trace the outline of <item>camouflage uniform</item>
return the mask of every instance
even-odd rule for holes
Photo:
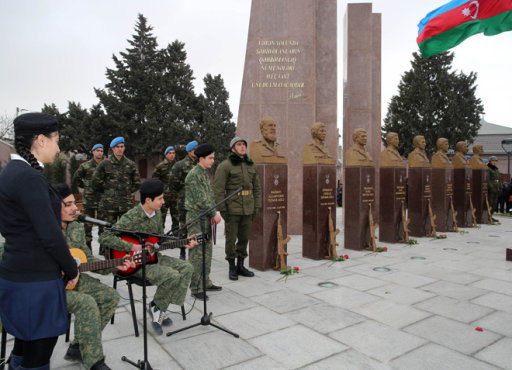
[[[190,171],[186,177],[185,182],[186,195],[185,196],[186,222],[190,221],[196,217],[201,213],[215,205],[214,197],[209,178],[205,170],[198,164]],[[202,276],[202,245],[199,245],[189,251],[189,261],[194,267],[194,273],[192,277],[190,286],[192,294],[203,293]],[[216,212],[214,208],[205,217],[205,231],[209,236],[206,245],[206,253],[205,257],[206,263],[205,273],[206,287],[212,287],[212,282],[209,278],[212,258],[212,244],[210,219],[215,216]],[[188,232],[189,236],[201,233],[201,225],[199,220],[188,228]]]
[[[193,268],[188,262],[158,253],[158,263],[146,265],[146,279],[153,285],[158,286],[153,301],[161,311],[166,311],[169,304],[183,305],[192,274]],[[164,232],[161,219],[161,211],[156,211],[154,216],[149,218],[140,203],[123,215],[115,225],[116,228],[127,230],[161,234]],[[133,245],[130,243],[122,240],[114,233],[110,231],[105,231],[100,237],[100,242],[110,248],[121,251],[130,251]],[[140,269],[133,274],[137,277],[142,278],[142,269]]]
[[[178,215],[179,219],[180,226],[186,224],[185,195],[185,180],[188,174],[196,164],[196,163],[188,154],[185,158],[176,163],[176,165],[172,169],[170,178],[169,183],[169,191],[172,196],[177,198]],[[179,236],[181,238],[185,238],[187,234],[187,230],[182,230]]]
[[[165,159],[157,165],[154,169],[152,174],[152,178],[159,179],[164,185],[164,200],[165,202],[161,209],[162,219],[162,223],[165,229],[165,222],[168,208],[172,219],[172,229],[176,231],[179,227],[179,223],[177,201],[177,195],[171,195],[169,188],[169,180],[173,166],[176,164],[176,159],[171,162]]]
[[[73,290],[66,290],[66,295],[68,312],[74,314],[75,318],[75,337],[72,343],[78,342],[84,366],[86,369],[90,369],[94,364],[105,357],[102,348],[101,335],[102,331],[114,313],[119,300],[119,294],[112,288],[107,286],[96,279],[84,273],[81,273],[77,284]],[[70,248],[77,248],[82,250],[86,255],[88,262],[97,261],[85,244],[85,233],[83,225],[77,222],[71,222],[62,231]],[[115,268],[96,271],[102,274],[107,274],[117,270]]]
[[[495,166],[490,163],[487,165],[489,170],[488,189],[488,197],[489,205],[491,209],[491,212],[496,212],[498,204],[498,197],[502,190],[501,175],[499,169]]]
[[[79,187],[83,189],[83,201],[84,213],[89,216],[95,218],[97,217],[98,206],[101,196],[99,193],[94,191],[92,185],[92,180],[94,172],[98,165],[94,158],[81,164],[73,176],[72,183],[72,191],[75,195],[79,193]],[[92,234],[92,224],[89,223],[84,225],[87,245],[91,248]]]

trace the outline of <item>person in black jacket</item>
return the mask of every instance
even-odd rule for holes
[[[49,361],[58,336],[66,332],[68,325],[68,317],[64,287],[67,280],[70,285],[78,282],[78,272],[77,265],[70,253],[60,227],[61,200],[47,181],[42,172],[43,163],[52,163],[59,150],[58,143],[57,120],[52,116],[40,113],[26,113],[14,119],[15,145],[17,154],[11,154],[11,160],[0,174],[0,233],[5,237],[5,247],[3,257],[0,263],[0,316],[6,331],[15,337],[14,347],[11,353],[9,369],[49,369]]]

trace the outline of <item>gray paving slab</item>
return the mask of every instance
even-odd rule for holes
[[[276,292],[269,293],[264,295],[260,296],[254,298],[255,301],[259,302],[259,304],[264,306],[279,313],[283,313],[295,310],[313,305],[319,303],[320,301],[316,299],[309,296],[298,293],[294,291],[288,290],[283,290]]]
[[[414,305],[415,307],[428,312],[466,323],[469,323],[492,313],[494,310],[490,308],[466,302],[461,302],[453,298],[442,296],[436,296]]]
[[[471,323],[473,326],[482,328],[485,330],[490,330],[496,333],[498,333],[507,337],[512,338],[512,314],[500,311],[495,312],[478,319]]]
[[[425,300],[434,296],[434,294],[425,291],[421,289],[410,288],[410,287],[397,284],[388,284],[382,286],[378,288],[367,291],[367,292],[398,303],[405,304],[413,304]]]
[[[477,288],[472,286],[468,286],[460,284],[449,282],[443,281],[439,281],[422,287],[423,290],[443,296],[454,298],[461,301],[466,301],[480,296],[486,294],[486,290]]]
[[[380,299],[380,300],[354,308],[352,310],[376,321],[395,328],[401,328],[416,322],[432,315],[431,313],[420,310],[407,305],[397,303],[384,299]]]
[[[428,277],[400,271],[394,271],[388,274],[382,275],[381,280],[395,283],[403,285],[414,288],[424,286],[432,283],[437,281],[435,279]]]
[[[379,297],[352,289],[347,287],[340,287],[316,293],[310,295],[325,302],[329,304],[340,307],[350,309],[379,299]]]
[[[348,350],[305,367],[303,369],[312,370],[328,369],[347,370],[391,370],[393,367],[375,360],[354,350]]]
[[[482,280],[475,282],[469,285],[479,288],[484,289],[488,291],[491,290],[495,292],[507,295],[512,295],[512,282],[502,281],[504,280],[488,279],[482,279]]]
[[[332,280],[333,282],[343,286],[349,287],[357,290],[364,291],[384,285],[386,282],[381,279],[373,278],[364,275],[358,274],[353,274],[346,276],[342,277]]]
[[[512,296],[504,295],[500,293],[490,292],[471,301],[472,303],[479,304],[483,306],[494,308],[494,309],[512,313]]]
[[[492,344],[475,355],[475,357],[482,360],[493,364],[501,367],[505,369],[512,369],[512,338],[503,338],[497,342]]]

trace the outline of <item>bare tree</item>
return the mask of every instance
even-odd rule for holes
[[[4,113],[5,114],[0,114],[0,138],[14,139],[13,138],[14,131],[13,127],[13,123],[14,117],[8,115]]]

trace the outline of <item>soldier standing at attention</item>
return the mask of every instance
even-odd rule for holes
[[[164,185],[164,203],[161,209],[162,218],[162,222],[165,230],[165,222],[168,208],[172,219],[172,229],[176,231],[179,227],[179,221],[177,213],[177,198],[171,195],[169,189],[169,180],[172,168],[176,162],[175,157],[177,156],[173,146],[170,146],[165,149],[164,154],[165,157],[163,161],[158,164],[154,169],[152,174],[152,178],[160,180]]]
[[[175,164],[172,169],[169,181],[169,192],[171,197],[175,197],[177,200],[178,215],[180,227],[186,224],[185,195],[185,179],[189,172],[197,164],[197,158],[194,152],[198,145],[197,141],[191,141],[186,146],[187,156]],[[185,250],[183,247],[180,252],[180,258],[185,261],[186,258]],[[183,239],[187,236],[187,231],[185,228],[178,236]]]
[[[78,187],[83,188],[83,199],[84,213],[89,216],[95,218],[97,217],[98,204],[100,199],[99,193],[94,192],[92,185],[92,180],[95,169],[102,160],[104,151],[102,144],[95,144],[92,149],[93,158],[81,164],[73,176],[72,183],[72,191],[75,195],[79,193]],[[91,250],[92,232],[92,224],[84,224],[87,245]]]
[[[137,191],[141,182],[138,170],[134,162],[124,156],[125,146],[125,142],[123,137],[117,137],[111,141],[110,146],[114,154],[99,164],[96,169],[93,175],[92,185],[95,191],[101,194],[101,198],[98,208],[98,218],[113,224],[123,214],[133,207],[132,193]],[[100,253],[105,252],[100,245]]]
[[[209,177],[206,171],[212,167],[214,162],[214,148],[209,142],[198,146],[195,150],[195,154],[198,159],[198,163],[187,175],[185,181],[185,199],[186,221],[189,222],[205,211],[211,208],[215,205],[215,201]],[[205,258],[205,276],[202,276],[202,267],[203,249],[201,245],[189,251],[189,262],[193,265],[194,269],[190,285],[191,292],[194,297],[200,300],[209,299],[203,289],[203,277],[206,281],[206,291],[221,291],[222,287],[214,285],[209,277],[211,267],[212,255],[211,224],[218,224],[222,219],[213,208],[205,217],[206,222],[205,231],[209,236],[206,243]],[[188,228],[189,235],[193,235],[202,233],[200,221],[197,221]]]
[[[247,149],[247,142],[242,138],[236,137],[230,141],[231,152],[228,158],[219,165],[215,174],[214,186],[215,202],[219,202],[241,186],[243,190],[223,204],[218,208],[224,221],[226,237],[225,244],[226,259],[229,264],[229,280],[238,280],[238,275],[252,278],[255,274],[244,266],[244,259],[248,256],[247,249],[252,222],[262,205],[261,189],[257,169],[253,162],[246,153]],[[238,261],[235,267],[235,257]]]
[[[64,358],[70,361],[81,361],[86,369],[103,370],[111,369],[104,362],[104,355],[101,341],[102,337],[102,331],[112,316],[119,300],[119,294],[112,288],[84,273],[79,276],[78,284],[71,290],[66,290],[66,297],[68,312],[75,315],[75,337],[68,348]],[[86,247],[84,225],[74,220],[78,209],[74,197],[66,183],[54,185],[57,194],[62,198],[61,211],[61,228],[69,248],[77,248],[84,252],[87,258],[87,262],[98,261],[91,253],[90,249]],[[125,271],[129,268],[135,268],[135,263],[126,260],[124,265],[115,268],[102,270],[97,272],[105,275],[117,270]]]
[[[498,198],[502,190],[501,175],[499,170],[497,166],[497,162],[498,160],[496,156],[490,156],[488,166],[489,170],[488,191],[489,204],[492,213],[497,211],[498,202]],[[499,221],[493,218],[493,222],[497,222]]]

